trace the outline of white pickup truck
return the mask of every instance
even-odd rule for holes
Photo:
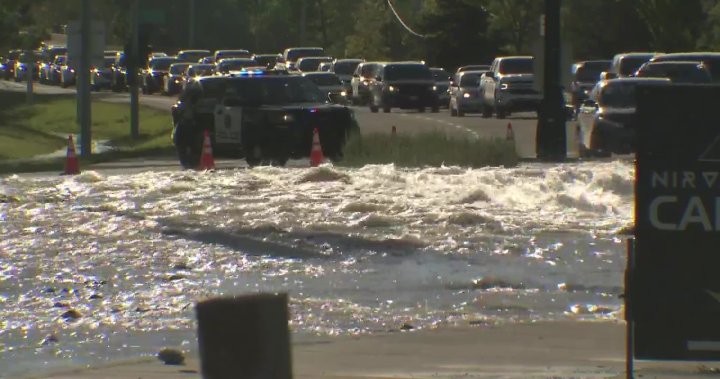
[[[541,101],[541,94],[534,89],[533,56],[509,56],[507,57],[497,57],[493,62],[489,71],[481,76],[480,83],[479,95],[483,100],[483,117],[491,117],[494,112],[498,118],[504,118],[512,112],[523,111],[537,111]]]

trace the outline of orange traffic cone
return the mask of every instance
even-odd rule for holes
[[[63,175],[73,175],[80,174],[79,162],[75,150],[75,146],[72,135],[69,135],[68,140],[68,144],[67,149],[65,166]]]
[[[204,130],[204,138],[202,152],[199,166],[197,170],[210,170],[215,169],[215,165],[212,150],[211,142],[208,130]]]
[[[319,138],[318,128],[315,128],[313,132],[313,140],[312,149],[310,155],[310,161],[311,167],[317,167],[322,162],[324,158]]]
[[[512,128],[512,124],[509,122],[507,126],[506,136],[506,140],[510,141],[514,141],[514,132]]]

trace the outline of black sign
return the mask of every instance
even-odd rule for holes
[[[636,240],[627,294],[630,307],[629,316],[634,324],[634,356],[639,359],[694,360],[720,360],[720,86],[667,85],[637,88],[637,109],[639,120],[636,143],[637,149],[636,172],[636,205],[635,210]]]

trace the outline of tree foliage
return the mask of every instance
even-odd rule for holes
[[[211,49],[228,48],[245,48],[255,52],[276,53],[290,46],[312,45],[325,47],[329,55],[340,57],[359,57],[374,60],[424,59],[431,64],[451,68],[464,64],[489,62],[497,54],[529,54],[539,33],[539,22],[544,2],[540,0],[391,0],[403,21],[424,36],[419,37],[406,30],[390,9],[386,0],[140,0],[142,11],[160,12],[166,21],[143,26],[154,48],[172,51],[190,47],[190,19],[194,14],[195,46]],[[564,0],[562,17],[564,35],[571,44],[576,59],[607,58],[621,51],[682,51],[720,48],[720,0]],[[0,49],[37,47],[40,40],[80,17],[80,0],[0,0]],[[91,0],[94,18],[105,22],[108,44],[121,46],[130,38],[129,0]],[[196,6],[194,13],[190,9],[193,2]]]

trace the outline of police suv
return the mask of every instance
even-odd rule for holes
[[[187,168],[195,168],[199,162],[205,129],[210,132],[214,154],[222,156],[244,157],[249,165],[267,164],[284,165],[289,158],[301,158],[310,156],[314,129],[318,129],[319,137],[324,154],[331,159],[341,159],[343,147],[349,135],[359,130],[353,111],[345,106],[330,103],[327,94],[320,91],[317,86],[308,79],[301,76],[287,75],[271,70],[250,70],[231,75],[203,77],[189,82],[172,109],[174,126],[173,139],[182,165]]]

